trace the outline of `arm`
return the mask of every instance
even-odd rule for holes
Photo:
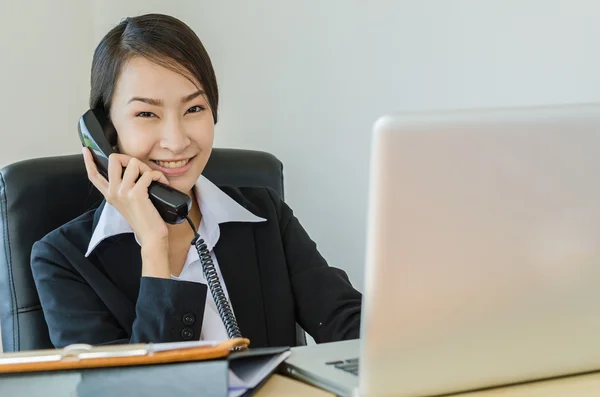
[[[358,338],[360,333],[360,319],[362,295],[352,286],[345,272],[338,268],[330,267],[318,251],[316,245],[311,239],[291,210],[276,194],[270,191],[271,197],[277,209],[284,250],[295,297],[298,323],[319,343]]]
[[[120,293],[113,284],[90,264],[91,273],[85,279],[57,248],[45,241],[39,241],[33,245],[31,264],[33,275],[46,321],[49,328],[51,340],[55,347],[62,347],[74,343],[86,343],[94,345],[151,342],[167,342],[184,340],[181,334],[183,329],[187,327],[191,328],[194,335],[200,335],[206,295],[206,286],[202,284],[150,277],[141,277],[138,299],[135,308],[135,313],[120,318],[134,318],[133,324],[120,324],[116,316],[102,298],[102,294],[111,296],[114,303],[118,304],[117,297]],[[186,325],[183,321],[184,313],[193,313],[196,319],[193,325]],[[131,336],[126,330],[131,326]],[[80,260],[88,260],[82,256]],[[123,307],[130,303],[126,302]]]

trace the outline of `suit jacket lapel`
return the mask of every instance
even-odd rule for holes
[[[130,333],[133,321],[135,317],[135,306],[137,299],[140,285],[141,269],[141,259],[140,248],[136,241],[132,233],[113,236],[108,238],[104,241],[95,249],[90,258],[93,261],[95,256],[101,269],[117,288],[109,288],[111,294],[123,293],[123,299],[119,299],[123,302],[122,311],[124,314],[123,318],[118,319],[123,327]],[[96,211],[94,216],[93,229],[97,226],[98,221],[105,202],[103,202]]]
[[[127,298],[134,306],[137,300],[140,285],[140,281],[142,270],[140,247],[131,233],[114,236],[106,239],[97,249],[97,255],[107,275],[117,288],[125,294]]]
[[[225,282],[232,307],[243,337],[250,339],[251,347],[262,347],[268,345],[268,341],[260,278],[252,223],[226,223],[220,225],[220,239],[214,248],[218,263]]]

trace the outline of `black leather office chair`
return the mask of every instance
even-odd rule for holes
[[[3,248],[0,254],[0,307],[2,343],[4,352],[49,348],[53,348],[30,269],[30,256],[32,244],[47,233],[99,204],[103,198],[88,180],[81,154],[27,160],[15,163],[0,170],[0,240]],[[282,163],[271,154],[257,151],[215,148],[203,174],[215,184],[239,187],[246,186],[263,186],[272,188],[284,197]],[[306,345],[305,332],[297,325],[297,345]]]

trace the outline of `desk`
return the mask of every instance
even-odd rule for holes
[[[495,388],[481,391],[458,394],[452,397],[595,397],[600,396],[600,372],[596,372],[590,374],[566,377],[511,386]]]
[[[275,373],[264,384],[254,395],[254,397],[277,397],[281,396],[292,397],[335,397],[334,394],[312,386],[291,378]]]
[[[595,397],[600,396],[600,372],[590,374],[561,378],[506,387],[502,387],[480,391],[452,395],[452,397]],[[301,397],[333,397],[333,394],[279,374],[273,374],[270,378],[254,396],[259,397],[271,397],[280,396]]]

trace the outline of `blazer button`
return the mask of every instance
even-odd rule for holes
[[[190,340],[193,336],[193,330],[190,328],[186,327],[181,331],[181,335],[184,340]]]
[[[183,322],[184,324],[189,326],[194,324],[195,320],[195,315],[191,313],[185,313],[183,317]]]

